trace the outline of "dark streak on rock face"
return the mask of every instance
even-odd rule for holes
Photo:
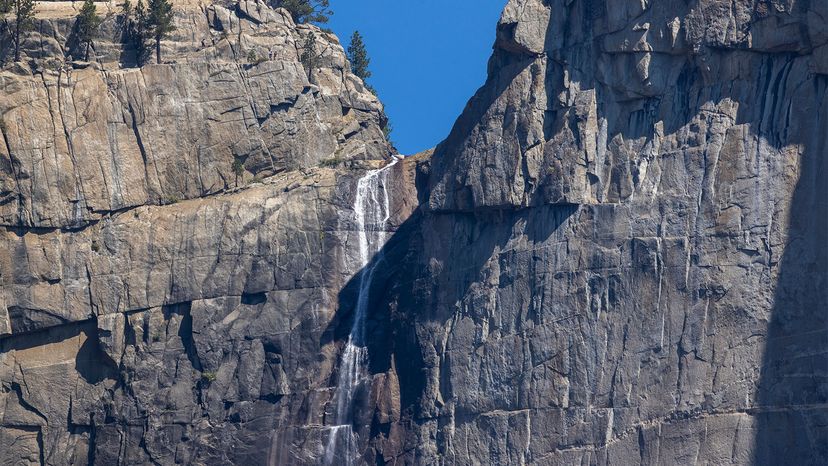
[[[407,437],[376,435],[384,459],[400,456],[417,463],[488,464],[683,464],[697,462],[748,464],[825,463],[826,456],[826,328],[828,261],[818,245],[825,238],[828,189],[814,181],[825,176],[828,124],[824,57],[812,52],[828,42],[824,5],[780,6],[758,20],[747,3],[700,1],[684,6],[660,2],[642,10],[638,2],[542,2],[511,1],[502,21],[489,78],[423,171],[429,179],[421,212],[405,241],[411,245],[400,287],[385,294],[405,336],[396,349],[415,365],[399,376],[401,393],[412,392],[401,406]],[[578,204],[563,224],[552,223],[550,205]],[[795,35],[785,37],[764,26],[783,19],[799,25]]]
[[[374,258],[365,325],[369,372],[351,404],[356,464],[824,464],[828,462],[828,258],[824,244],[828,231],[828,2],[511,0],[502,15],[487,82],[470,101],[448,138],[432,153],[409,158],[389,170],[391,216],[381,262]],[[319,464],[330,439],[339,363],[354,316],[361,272],[350,269],[358,239],[354,201],[357,179],[389,152],[379,133],[380,107],[347,72],[336,39],[318,36],[330,45],[315,86],[307,82],[294,45],[309,30],[260,2],[241,2],[236,8],[183,6],[179,16],[202,26],[163,45],[169,57],[238,57],[236,37],[276,54],[273,60],[254,66],[192,62],[126,71],[80,67],[71,74],[31,76],[17,67],[0,74],[14,118],[5,119],[0,152],[0,215],[8,225],[0,240],[0,358],[0,464]],[[113,131],[100,145],[110,155],[129,142],[134,158],[100,158],[79,140],[72,143],[75,162],[63,169],[60,138],[35,151],[34,142],[55,115],[36,127],[20,115],[25,82],[76,131],[110,121],[94,113],[61,114],[106,82],[107,109],[118,108]],[[172,95],[203,95],[207,88],[220,94],[189,108],[173,141],[195,141],[180,155],[151,115],[176,114]],[[253,173],[285,172],[230,192],[221,187],[232,179],[233,159]],[[47,21],[46,49],[62,35],[61,21]],[[204,122],[243,125],[242,130],[200,132]],[[118,44],[101,43],[100,57],[119,57]],[[337,169],[310,167],[325,159]],[[175,79],[186,68],[188,82]]]

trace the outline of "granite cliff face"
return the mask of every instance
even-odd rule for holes
[[[7,65],[0,73],[0,198],[0,283],[0,462],[7,464],[170,464],[265,463],[277,427],[314,422],[298,414],[311,389],[329,390],[336,355],[321,359],[320,343],[337,308],[337,293],[356,271],[347,268],[356,236],[352,209],[355,185],[363,170],[385,163],[394,151],[384,138],[382,105],[350,71],[338,39],[314,27],[294,24],[287,12],[259,2],[223,3],[176,2],[176,33],[162,44],[164,64],[135,67],[133,51],[121,44],[117,15],[108,13],[88,62],[70,60],[75,3],[39,3],[36,30],[25,42],[23,63]],[[299,60],[308,33],[317,35],[318,68],[308,69]],[[330,337],[321,351],[331,353],[335,341]]]
[[[178,33],[164,44],[165,64],[131,68],[130,53],[113,40],[96,43],[93,63],[60,61],[71,49],[69,4],[44,6],[38,31],[27,43],[26,62],[1,71],[0,207],[0,457],[5,464],[188,464],[823,464],[828,462],[828,191],[828,4],[816,1],[689,1],[511,0],[500,19],[488,77],[441,146],[376,173],[393,152],[382,136],[382,106],[348,70],[338,41],[260,2],[177,5]],[[308,75],[299,59],[305,33],[321,36],[322,65]],[[103,25],[108,37],[119,37],[114,15]]]
[[[825,464],[828,459],[826,422],[828,394],[828,256],[823,245],[828,231],[828,189],[823,182],[828,162],[828,2],[680,1],[625,2],[516,0],[509,2],[500,21],[488,79],[423,171],[422,205],[403,267],[392,280],[401,295],[389,294],[407,336],[394,344],[397,360],[419,358],[424,380],[400,376],[411,414],[409,445],[420,464]]]
[[[321,160],[380,159],[392,152],[382,134],[383,115],[380,103],[347,68],[344,52],[335,37],[316,30],[320,67],[307,71],[300,61],[305,36],[313,30],[307,26],[295,26],[287,13],[253,1],[228,5],[179,2],[176,12],[177,32],[163,44],[163,59],[170,63],[134,68],[134,52],[121,44],[120,16],[109,12],[93,48],[92,63],[63,61],[65,53],[70,55],[75,11],[69,2],[41,3],[38,8],[44,18],[37,23],[40,34],[30,34],[23,52],[34,60],[34,71],[19,65],[8,67],[1,76],[3,129],[0,222],[6,225],[45,228],[77,228],[101,219],[108,213],[138,206],[208,196],[242,185],[254,177],[316,166]]]

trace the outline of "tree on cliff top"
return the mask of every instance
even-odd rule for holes
[[[363,39],[359,31],[355,31],[352,36],[347,51],[347,55],[350,62],[352,73],[360,78],[364,81],[372,75],[369,69],[368,69],[370,62]]]
[[[0,0],[0,14],[6,26],[6,30],[11,32],[14,46],[14,61],[20,61],[20,46],[21,38],[25,32],[31,30],[34,24],[35,7],[34,0]],[[10,13],[14,13],[14,19],[10,25],[5,16]]]
[[[147,22],[147,12],[142,0],[138,0],[134,8],[129,0],[125,0],[117,20],[120,27],[121,41],[125,44],[131,44],[135,50],[136,65],[140,66],[145,60],[148,54],[146,45],[147,39],[147,34],[145,29]]]
[[[329,6],[329,0],[278,0],[276,6],[287,9],[291,14],[295,23],[327,23],[330,17],[333,13]]]
[[[116,21],[119,27],[121,36],[120,39],[122,43],[128,43],[132,38],[135,29],[134,10],[130,0],[124,0],[123,5],[122,3],[120,13],[117,17]]]
[[[153,39],[155,44],[156,58],[156,63],[161,64],[161,40],[169,35],[175,28],[173,21],[172,3],[168,0],[149,0],[144,29],[149,37]]]
[[[147,30],[148,22],[148,14],[145,6],[142,0],[138,0],[134,8],[129,0],[125,0],[122,5],[122,9],[117,20],[120,27],[121,37],[121,41],[125,44],[130,44],[134,47],[135,55],[136,65],[141,66],[146,60],[149,54],[149,48],[147,44],[149,34]]]
[[[97,30],[101,23],[101,19],[96,12],[96,7],[93,0],[85,0],[78,16],[76,24],[78,39],[81,44],[85,44],[85,56],[84,60],[88,61],[89,57],[89,50]]]

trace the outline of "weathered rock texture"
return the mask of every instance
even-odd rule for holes
[[[411,251],[389,283],[398,288],[386,298],[402,321],[393,349],[396,360],[414,364],[423,376],[400,374],[408,442],[395,452],[421,464],[823,464],[828,463],[828,255],[824,246],[828,233],[828,61],[827,2],[514,0],[508,4],[500,22],[488,79],[424,169],[421,216],[407,239]]]
[[[183,4],[176,12],[177,31],[164,44],[162,57],[167,64],[122,69],[131,49],[121,45],[120,16],[108,13],[92,54],[93,63],[65,63],[62,51],[72,43],[73,11],[68,3],[42,3],[45,18],[37,20],[39,34],[29,34],[25,51],[36,67],[13,66],[0,73],[2,137],[0,144],[0,223],[10,226],[57,228],[76,228],[101,219],[110,212],[147,204],[157,204],[219,193],[258,176],[317,165],[321,160],[380,159],[392,153],[380,128],[385,123],[380,103],[348,69],[343,49],[334,37],[306,26],[295,26],[285,10],[274,10],[256,1],[228,5]],[[319,67],[307,70],[300,61],[306,35],[315,30]]]
[[[474,97],[443,144],[393,167],[389,239],[374,272],[367,325],[370,381],[355,394],[356,464],[826,464],[828,457],[828,102],[828,3],[816,1],[632,0],[511,0],[502,14],[487,82]],[[283,11],[244,1],[237,5],[183,5],[177,12],[180,29],[163,47],[170,63],[135,68],[117,43],[95,46],[98,62],[47,71],[57,51],[68,50],[68,21],[50,13],[27,52],[38,72],[19,64],[3,72],[2,232],[0,239],[0,459],[20,464],[319,464],[330,436],[338,359],[348,335],[359,286],[353,199],[359,166],[374,166],[389,154],[379,104],[350,73],[336,39],[325,38],[327,58],[309,80],[297,57],[308,27],[293,25]],[[245,64],[252,43],[273,60]],[[347,161],[338,168],[308,168],[328,159]],[[236,188],[233,160],[245,168]]]
[[[0,69],[0,239],[0,464],[261,464],[287,457],[275,449],[277,432],[319,421],[300,415],[315,389],[325,404],[336,359],[331,321],[340,305],[337,294],[356,271],[347,268],[353,233],[352,190],[363,168],[383,163],[393,151],[383,135],[384,116],[379,102],[351,72],[338,39],[311,26],[295,25],[287,13],[258,2],[217,4],[176,3],[176,32],[163,45],[163,64],[135,67],[133,50],[119,42],[118,17],[109,13],[88,62],[71,61],[73,16],[79,4],[40,3],[36,31],[25,40],[24,61]],[[317,35],[318,68],[307,69],[299,59],[308,33]],[[403,212],[414,208],[414,195]]]

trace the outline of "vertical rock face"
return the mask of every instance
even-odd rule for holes
[[[136,65],[132,45],[121,40],[120,18],[101,3],[97,9],[107,15],[87,61],[80,61],[72,36],[76,3],[39,3],[35,30],[23,44],[23,62],[0,68],[0,378],[0,464],[262,464],[316,460],[324,438],[324,418],[336,378],[338,350],[350,306],[338,293],[357,271],[347,267],[355,240],[354,188],[364,169],[384,165],[394,151],[384,137],[382,105],[350,71],[338,39],[312,26],[294,24],[287,11],[252,1],[235,3],[175,2],[176,33],[162,43],[162,64]],[[398,191],[390,229],[415,205]],[[308,34],[316,35],[316,66],[309,68],[301,59]],[[2,41],[0,56],[8,59],[8,42]],[[406,169],[399,168],[393,177],[404,178]]]
[[[824,2],[515,0],[508,3],[500,22],[488,79],[428,163],[423,163],[423,203],[404,267],[395,273],[400,297],[390,299],[401,319],[395,345],[396,360],[419,361],[399,378],[411,429],[408,444],[415,462],[461,464],[821,464],[827,461],[828,378],[828,257],[823,246],[828,230],[828,187],[821,181],[828,173],[828,78],[825,67],[828,8]]]
[[[34,69],[12,66],[0,73],[2,136],[0,143],[0,223],[12,226],[48,228],[76,228],[98,220],[112,211],[210,195],[232,189],[254,177],[316,166],[322,160],[381,159],[392,153],[381,132],[384,119],[380,103],[349,70],[343,50],[336,38],[315,28],[294,25],[286,10],[274,10],[260,2],[246,1],[226,6],[184,2],[175,10],[177,30],[162,46],[162,64],[134,67],[134,52],[124,34],[123,16],[101,7],[107,15],[91,54],[92,63],[63,61],[63,51],[72,54],[74,11],[67,2],[40,3],[42,17],[36,20],[40,34],[30,34],[23,55],[32,58]],[[318,66],[308,70],[300,61],[306,37],[313,32],[317,37]]]
[[[828,440],[828,186],[828,4],[817,1],[695,1],[511,0],[500,19],[487,83],[474,96],[445,141],[432,152],[405,159],[382,175],[392,216],[366,227],[365,212],[356,212],[358,179],[390,158],[380,105],[348,68],[337,40],[260,2],[178,4],[177,33],[162,45],[166,64],[135,67],[131,49],[101,38],[90,63],[62,59],[77,52],[71,44],[71,5],[43,5],[36,33],[25,43],[26,62],[0,70],[0,225],[0,462],[19,464],[319,464],[327,458],[337,464],[826,464]],[[306,35],[313,32],[320,43],[321,67],[308,71],[299,60]],[[357,355],[359,383],[340,387],[348,351]],[[360,245],[365,236],[388,239],[363,268]],[[115,15],[102,26],[106,37],[119,37]],[[356,318],[364,338],[350,340]]]

